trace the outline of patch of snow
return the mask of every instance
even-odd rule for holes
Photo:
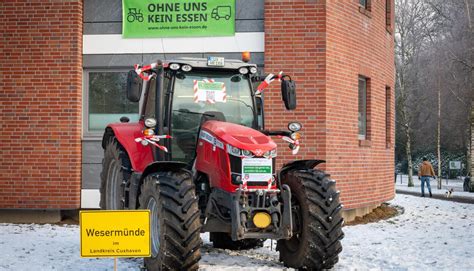
[[[79,226],[75,225],[67,225],[63,226],[44,224],[46,225],[30,224],[0,224],[0,270],[84,270],[113,270],[115,260],[106,258],[97,259],[93,258],[81,258],[79,245],[80,237]],[[138,270],[142,259],[120,258],[118,261],[119,270]]]
[[[344,227],[345,237],[342,242],[343,248],[339,262],[333,270],[387,270],[431,270],[435,269],[460,270],[474,270],[474,205],[405,195],[398,195],[389,203],[404,207],[404,213],[391,219],[370,224]],[[0,270],[113,270],[113,259],[81,258],[79,248],[79,227],[74,225],[69,226],[26,224],[0,224]],[[203,244],[200,270],[288,270],[278,260],[278,254],[275,250],[276,242],[267,240],[263,248],[241,251],[234,251],[212,248],[208,234],[202,234]],[[118,270],[139,270],[143,263],[141,258],[131,259],[119,258],[118,263]]]
[[[397,195],[391,204],[401,206],[405,209],[403,214],[390,219],[376,223],[346,227],[344,229],[346,235],[343,241],[343,251],[340,256],[340,260],[335,270],[363,269],[428,270],[474,270],[474,205],[406,195]]]

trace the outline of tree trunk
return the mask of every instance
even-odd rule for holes
[[[474,129],[474,97],[471,93],[471,107],[468,120],[468,133],[467,156],[467,163],[466,168],[467,170],[466,175],[474,175],[474,171],[472,155],[474,146],[473,147],[474,139],[474,131],[471,129]],[[473,30],[471,14],[470,0],[464,0],[467,14],[469,34],[471,42],[471,49],[474,45],[473,40]],[[471,90],[473,86],[474,74],[474,69],[471,69],[471,79],[468,84],[468,85]],[[470,56],[471,62],[469,63],[474,63],[474,50],[471,50]]]
[[[438,167],[438,171],[437,188],[441,190],[441,174],[442,176],[441,167],[441,153],[440,149],[441,141],[440,143],[441,123],[441,92],[440,81],[440,77],[439,75],[437,80],[438,84],[438,107],[437,126],[437,153]]]
[[[467,153],[466,158],[467,158],[466,171],[466,175],[474,175],[473,169],[474,169],[472,162],[473,162],[472,156],[474,145],[473,147],[474,139],[474,131],[472,130],[474,127],[474,99],[471,104],[471,108],[469,113],[468,124],[469,122],[468,131]]]
[[[468,137],[467,148],[466,163],[467,161],[466,168],[466,176],[470,174],[468,173],[472,173],[472,162],[471,151],[473,138],[470,137],[474,136],[472,134],[472,130],[470,129],[468,129],[469,136]]]
[[[406,145],[406,153],[408,165],[408,187],[412,187],[414,186],[413,179],[413,166],[411,148],[411,139],[410,130],[408,127],[406,130],[405,128],[407,140]]]

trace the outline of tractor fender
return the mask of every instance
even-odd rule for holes
[[[135,209],[139,207],[138,198],[141,192],[140,189],[142,184],[144,180],[148,175],[156,172],[171,171],[177,171],[186,167],[187,165],[186,163],[174,161],[157,161],[151,163],[147,165],[142,174],[133,171],[130,181],[129,194],[129,198],[128,207],[131,209]]]
[[[285,175],[288,171],[304,169],[312,169],[318,165],[327,162],[324,160],[296,160],[289,163],[285,164],[279,172],[278,175],[278,180],[281,180],[281,176]]]
[[[132,168],[134,172],[143,172],[147,166],[153,162],[153,157],[152,148],[149,146],[144,146],[141,144],[136,142],[135,138],[144,136],[142,131],[144,126],[141,122],[136,123],[117,123],[109,124],[107,127],[102,140],[102,147],[105,149],[107,143],[113,135],[124,149],[127,153],[131,162]]]
[[[152,173],[169,171],[176,172],[187,167],[189,165],[185,163],[177,161],[157,161],[150,163],[145,169],[140,177],[140,181],[139,183],[141,184],[146,176]]]

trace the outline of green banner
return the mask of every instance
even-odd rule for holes
[[[123,15],[122,30],[122,34],[124,38],[144,38],[167,37],[226,36],[233,36],[235,33],[235,0],[122,0]]]

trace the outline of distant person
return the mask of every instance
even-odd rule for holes
[[[471,173],[467,173],[469,174],[465,177],[463,185],[463,191],[468,192],[472,192],[472,190],[473,190],[471,186],[472,186],[471,183]]]
[[[433,168],[431,164],[426,157],[423,157],[423,162],[420,164],[418,172],[418,177],[420,178],[421,182],[421,197],[425,197],[424,189],[425,181],[428,188],[430,197],[432,197],[432,193],[430,183],[430,178],[436,178],[435,175]]]

